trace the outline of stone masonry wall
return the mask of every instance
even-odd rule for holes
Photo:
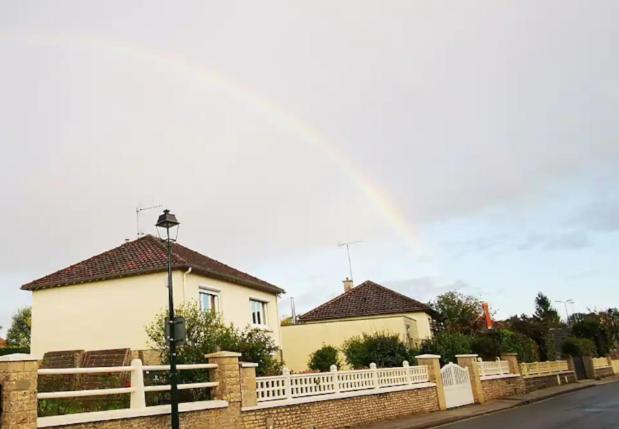
[[[524,393],[525,389],[525,385],[522,377],[505,377],[507,378],[502,378],[486,380],[481,381],[484,397],[486,401],[503,398]]]
[[[576,378],[573,372],[565,373],[557,375],[549,375],[539,376],[525,377],[523,378],[525,385],[525,391],[530,392],[550,387],[556,386],[560,384],[565,384],[572,383],[576,382]]]
[[[316,402],[282,407],[242,412],[243,429],[328,429],[345,428],[408,415],[435,411],[439,409],[438,400],[435,387],[363,396],[337,400]]]
[[[2,385],[2,415],[0,415],[0,427],[10,429],[36,429],[37,401],[36,393],[37,389],[37,378],[36,371],[38,366],[36,361],[30,362],[12,362],[0,362],[0,385]]]
[[[603,368],[595,369],[595,377],[597,378],[601,378],[608,377],[614,375],[613,368],[611,367],[606,367],[608,368]]]

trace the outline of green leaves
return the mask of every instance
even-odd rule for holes
[[[26,348],[30,349],[31,335],[31,307],[25,307],[18,310],[17,313],[13,316],[11,325],[7,333],[7,343],[9,347]]]
[[[331,365],[335,365],[339,370],[341,363],[338,354],[338,349],[330,345],[325,345],[311,354],[308,364],[308,367],[312,370],[323,372],[329,372]]]

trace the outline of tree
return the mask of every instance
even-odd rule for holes
[[[311,354],[308,364],[308,367],[312,370],[323,372],[330,371],[331,366],[334,365],[339,369],[341,367],[341,363],[338,354],[338,349],[330,345],[325,345],[320,348]]]
[[[552,307],[551,303],[549,298],[541,292],[539,292],[535,299],[535,311],[533,317],[542,322],[546,324],[548,327],[557,326],[560,324],[560,318],[557,310]]]
[[[441,361],[444,365],[449,362],[456,362],[456,354],[468,354],[472,352],[471,345],[471,337],[459,332],[453,332],[445,331],[438,333],[431,338],[423,341],[419,349],[415,354],[436,354],[441,356]]]
[[[241,331],[230,325],[225,325],[217,314],[201,311],[197,302],[193,301],[177,309],[178,316],[184,317],[186,321],[187,339],[184,345],[177,347],[177,363],[202,363],[206,361],[205,355],[219,350],[235,351],[241,353],[243,360],[259,364],[256,370],[257,375],[272,375],[279,374],[282,364],[274,356],[278,350],[272,338],[262,330],[248,327]],[[163,362],[167,364],[169,357],[169,346],[165,336],[165,320],[167,316],[167,311],[162,311],[145,329],[151,346],[159,352]],[[189,371],[182,371],[181,376],[185,373],[190,374],[194,381],[202,381],[194,379],[197,375]]]
[[[406,359],[410,362],[411,358],[409,351],[397,334],[378,333],[372,334],[364,334],[350,338],[343,343],[342,350],[348,363],[353,369],[367,368],[371,363],[375,363],[379,367],[394,367],[401,366]]]
[[[30,347],[31,337],[31,307],[25,307],[18,310],[16,314],[12,318],[12,322],[7,334],[7,343],[9,347],[28,348]]]
[[[597,352],[601,355],[607,355],[614,346],[616,335],[616,323],[613,309],[600,312],[592,312],[585,314],[575,314],[572,318],[571,332],[573,336],[592,340],[595,344]]]
[[[442,324],[444,329],[451,332],[458,332],[469,335],[475,333],[479,328],[479,321],[482,315],[482,304],[480,300],[472,296],[467,296],[455,291],[450,291],[438,296],[435,301],[430,303],[431,307],[439,314],[439,320]]]

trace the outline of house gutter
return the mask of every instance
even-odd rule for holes
[[[192,267],[189,267],[183,274],[183,301],[184,305],[186,303],[185,296],[185,290],[186,278],[192,271]]]

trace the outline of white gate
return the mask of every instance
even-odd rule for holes
[[[469,371],[467,367],[463,368],[456,364],[450,362],[441,369],[441,375],[443,382],[447,408],[451,408],[470,404],[474,402],[470,380]]]

